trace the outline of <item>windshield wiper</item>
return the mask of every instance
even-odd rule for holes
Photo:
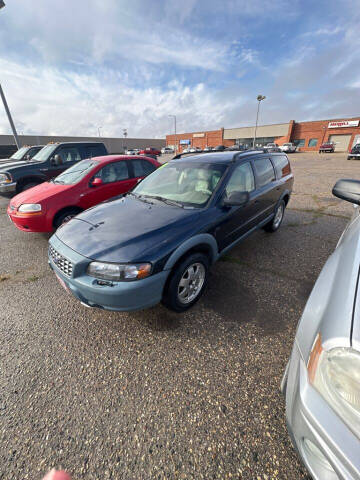
[[[146,203],[153,205],[154,203],[146,199],[147,195],[142,195],[136,194],[132,192],[129,192],[128,195],[131,195],[143,202]]]
[[[161,201],[167,204],[184,208],[184,205],[181,203],[174,200],[172,200],[159,196],[157,196],[147,195],[147,197],[153,198],[157,200]]]

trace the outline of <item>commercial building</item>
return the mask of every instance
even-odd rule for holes
[[[345,118],[314,121],[300,122],[292,120],[287,123],[264,125],[258,125],[256,135],[256,146],[262,146],[272,142],[282,145],[283,143],[292,142],[297,145],[299,151],[318,151],[320,145],[324,142],[332,142],[335,146],[335,151],[341,152],[349,151],[353,145],[360,142],[360,117]],[[186,147],[190,146],[203,148],[207,146],[215,147],[217,145],[223,145],[228,146],[236,144],[241,144],[250,147],[252,147],[255,130],[254,126],[227,129],[223,128],[217,130],[188,133],[173,135],[167,135],[166,140],[166,145],[176,145],[178,151],[182,151]]]
[[[95,142],[103,142],[105,145],[109,153],[121,153],[130,148],[141,148],[152,147],[160,149],[165,146],[165,139],[159,139],[126,138],[94,137],[57,136],[46,136],[24,135],[19,135],[19,141],[21,146],[26,145],[45,145],[51,142],[79,142],[86,141]],[[14,139],[13,135],[0,135],[0,153],[5,150],[11,152],[16,151]]]

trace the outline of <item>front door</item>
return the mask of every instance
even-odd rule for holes
[[[227,184],[225,189],[224,196],[229,197],[232,192],[248,192],[250,197],[248,203],[242,206],[220,207],[218,208],[229,208],[224,218],[215,230],[215,234],[219,247],[220,251],[227,247],[237,240],[248,231],[256,225],[260,209],[259,204],[259,195],[255,188],[255,179],[252,167],[251,162],[245,162],[235,167]]]
[[[54,154],[51,156],[59,155],[61,158],[61,164],[57,165],[51,165],[49,160],[48,167],[46,173],[47,178],[50,179],[55,177],[64,171],[69,168],[82,159],[79,147],[77,146],[68,146],[64,145],[55,150]]]
[[[113,162],[106,165],[100,169],[95,174],[90,183],[86,188],[86,191],[81,194],[82,200],[80,205],[84,208],[88,208],[111,198],[127,192],[133,188],[136,184],[136,179],[130,177],[127,161],[123,160],[121,161]],[[102,184],[94,186],[90,184],[95,178],[99,178],[102,180]]]

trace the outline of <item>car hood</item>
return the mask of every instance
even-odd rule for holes
[[[0,174],[1,172],[5,172],[9,169],[14,170],[14,169],[22,167],[26,165],[29,165],[29,162],[22,161],[16,160],[8,160],[7,162],[3,163],[0,164]]]
[[[145,203],[137,198],[127,196],[113,201],[103,203],[84,212],[57,230],[56,235],[60,240],[72,249],[82,255],[91,259],[112,262],[132,262],[151,261],[160,252],[165,253],[180,242],[194,233],[199,211],[195,209],[185,209],[174,206],[169,206],[161,202],[154,200],[153,204]]]
[[[16,207],[16,208],[22,204],[27,203],[40,203],[47,200],[55,195],[60,194],[75,186],[73,185],[67,185],[55,184],[51,182],[44,182],[21,193],[17,195],[11,199],[10,204]]]

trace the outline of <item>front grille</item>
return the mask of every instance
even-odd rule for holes
[[[73,263],[60,254],[50,245],[49,246],[49,255],[53,262],[62,273],[67,276],[70,277],[72,276],[73,268]]]

